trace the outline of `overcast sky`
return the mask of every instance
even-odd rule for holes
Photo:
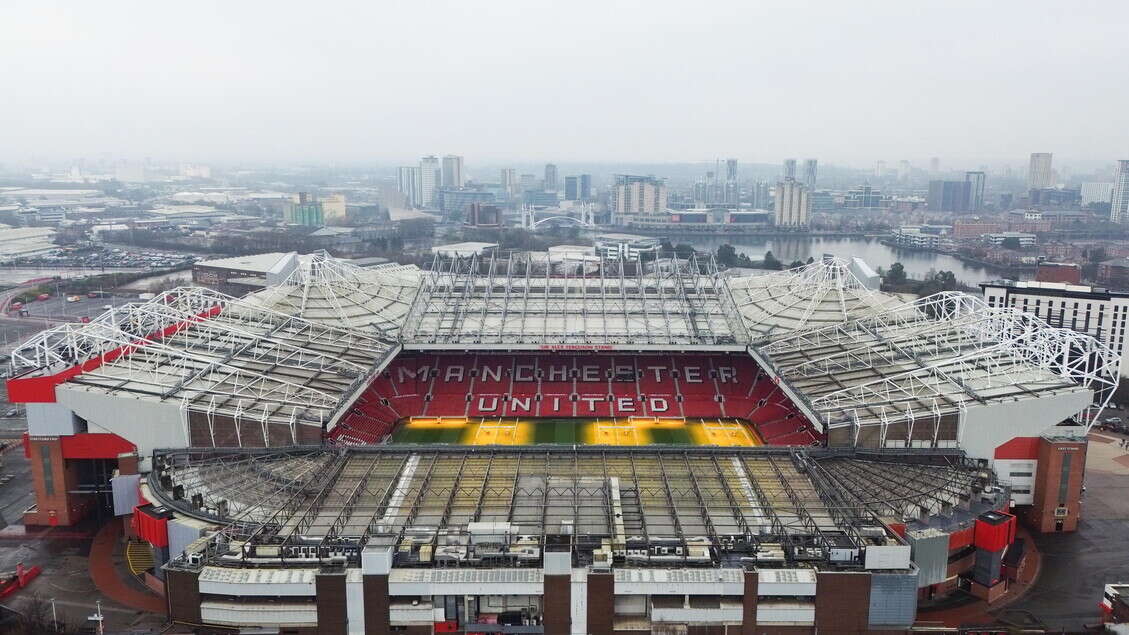
[[[404,161],[429,153],[465,154],[468,164],[512,160],[691,162],[735,155],[745,161],[775,162],[786,156],[819,157],[822,162],[859,165],[940,156],[945,165],[1022,161],[1031,151],[1054,151],[1057,161],[1129,159],[1129,1],[782,1],[556,2],[463,0],[452,2],[238,0],[175,2],[1,0],[0,10],[0,158],[12,160],[102,155],[213,161],[233,160]]]

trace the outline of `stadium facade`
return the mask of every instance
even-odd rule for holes
[[[906,632],[920,602],[960,587],[990,599],[1007,588],[1001,565],[1020,515],[1039,531],[1070,531],[1077,527],[1086,432],[1117,386],[1119,359],[1103,343],[1020,312],[950,292],[911,302],[866,288],[844,262],[829,258],[792,271],[732,276],[697,258],[644,263],[507,256],[438,259],[426,270],[400,266],[359,269],[324,255],[296,256],[285,280],[239,299],[201,288],[180,288],[143,303],[116,308],[89,323],[49,328],[15,350],[8,388],[12,401],[26,403],[36,504],[24,514],[26,524],[71,525],[101,507],[121,517],[130,534],[149,543],[160,566],[144,575],[167,596],[170,619],[203,632],[367,633],[410,632],[613,633]]]

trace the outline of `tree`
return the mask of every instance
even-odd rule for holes
[[[682,259],[689,259],[695,252],[694,246],[684,243],[680,243],[674,247],[674,252],[677,258]]]
[[[806,262],[806,264],[813,264],[814,262],[814,257],[810,256],[809,257]]]
[[[783,263],[777,259],[771,251],[767,251],[764,256],[762,266],[766,269],[781,270],[783,267]]]
[[[1011,250],[1021,250],[1021,244],[1018,238],[1014,237],[1006,237],[1000,244],[1003,248]]]
[[[789,265],[788,269],[795,269],[804,266],[804,262],[800,260],[795,260]]]
[[[941,291],[954,291],[957,287],[957,282],[954,272],[945,270],[947,271],[941,271],[935,274],[934,281],[939,284]]]
[[[717,248],[716,257],[718,264],[728,267],[734,266],[737,261],[737,253],[735,248],[731,245],[727,243],[722,245]]]
[[[887,283],[894,285],[904,284],[907,278],[903,265],[899,262],[895,262],[891,266],[889,271],[886,276]]]

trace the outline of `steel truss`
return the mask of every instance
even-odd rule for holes
[[[979,298],[962,293],[944,292],[899,307],[832,326],[777,337],[755,349],[754,355],[801,395],[800,405],[810,410],[808,414],[830,428],[866,426],[879,425],[887,428],[894,423],[935,423],[972,404],[1086,388],[1094,392],[1094,405],[1079,413],[1080,421],[1092,424],[1109,401],[1118,382],[1119,356],[1106,345],[1090,336],[1067,329],[1052,327],[1036,316],[1011,308],[991,308]]]
[[[299,257],[297,267],[281,282],[248,296],[247,301],[317,322],[370,330],[389,337],[395,337],[399,332],[407,312],[419,288],[420,271],[416,267],[390,264],[367,269],[333,258],[323,251]]]
[[[579,541],[597,545],[603,537],[653,545],[704,540],[721,553],[740,543],[778,542],[821,550],[834,546],[866,546],[868,533],[890,520],[906,521],[966,504],[984,484],[980,472],[957,453],[872,452],[860,454],[824,449],[755,448],[751,449],[683,448],[450,447],[383,446],[352,449],[294,448],[282,451],[169,450],[156,453],[150,488],[163,501],[188,514],[225,525],[219,543],[362,545],[377,535],[399,544],[409,535],[436,544],[451,544],[452,536],[467,535],[467,522],[484,518],[509,520],[521,526],[521,534],[539,538],[556,533],[559,520],[569,519]],[[612,487],[623,516],[612,519]],[[739,482],[750,478],[751,492]]]
[[[496,344],[623,345],[662,346],[683,345],[736,347],[749,340],[745,324],[733,309],[733,300],[711,257],[692,256],[687,260],[664,260],[643,264],[611,259],[594,260],[536,259],[527,254],[504,257],[493,254],[484,257],[450,258],[437,256],[421,282],[421,287],[405,323],[403,339],[413,345],[444,344]]]
[[[208,413],[267,420],[328,422],[340,408],[343,396],[356,389],[397,347],[393,341],[351,329],[313,322],[274,311],[200,287],[180,287],[146,302],[118,306],[86,324],[66,324],[43,331],[13,351],[10,364],[14,376],[32,371],[50,375],[81,364],[84,370],[69,382],[115,391],[135,393],[163,400],[177,399],[187,408]]]
[[[793,269],[759,275],[731,277],[726,280],[738,309],[754,335],[754,342],[762,342],[776,334],[845,321],[901,303],[898,297],[869,289],[852,272],[847,261],[836,258],[825,258],[819,261]]]

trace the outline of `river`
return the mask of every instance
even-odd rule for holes
[[[984,267],[966,263],[950,255],[922,251],[898,249],[881,244],[877,238],[843,238],[810,236],[782,237],[685,235],[666,237],[674,244],[689,243],[697,249],[715,252],[720,245],[727,243],[732,244],[739,253],[743,253],[755,260],[763,259],[766,252],[772,251],[774,256],[787,265],[796,260],[806,261],[809,257],[819,259],[824,253],[844,258],[854,256],[862,257],[872,268],[882,267],[886,271],[893,262],[901,262],[910,277],[920,279],[936,271],[948,270],[954,273],[958,281],[971,286],[983,281],[1000,279],[1000,272]]]

